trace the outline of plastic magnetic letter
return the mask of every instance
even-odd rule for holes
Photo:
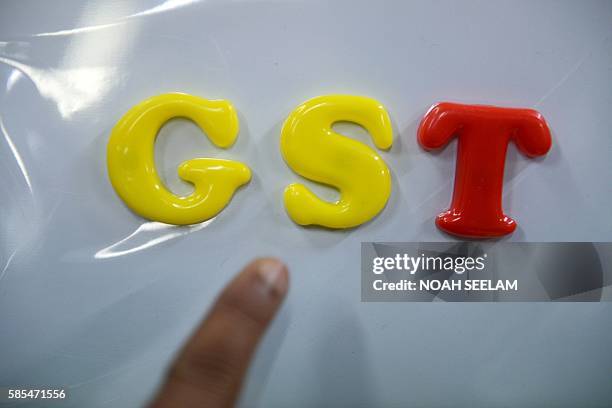
[[[375,145],[380,149],[391,148],[393,135],[389,116],[380,102],[367,97],[343,95],[329,95],[313,98],[303,103],[290,114],[283,125],[281,133],[281,152],[288,165],[297,173],[303,177],[316,182],[334,187],[340,191],[340,199],[334,203],[322,200],[302,184],[292,184],[287,187],[284,194],[285,207],[291,219],[299,225],[318,225],[330,228],[348,228],[357,226],[373,218],[384,208],[391,192],[391,181],[389,169],[380,156],[372,149],[363,143],[341,135],[332,130],[332,125],[337,122],[352,122],[362,126],[368,131]]]
[[[237,138],[239,124],[236,112],[231,104],[224,100],[208,100],[182,93],[171,93],[151,97],[131,108],[117,123],[112,131],[107,149],[107,163],[110,180],[116,192],[133,211],[145,218],[166,223],[180,225],[199,223],[214,217],[228,204],[236,189],[250,180],[251,174],[247,166],[236,161],[208,158],[197,158],[185,161],[178,168],[179,177],[193,184],[195,190],[187,196],[176,196],[164,186],[155,168],[154,155],[154,144],[159,130],[163,124],[172,118],[181,117],[192,120],[207,135],[214,145],[223,148],[231,146]]]
[[[449,103],[441,103],[432,107],[423,118],[418,129],[418,141],[424,149],[437,149],[445,146],[455,134],[458,138],[454,191],[449,209],[436,217],[437,226],[448,233],[464,237],[477,238],[499,237],[514,232],[517,223],[504,213],[502,207],[502,193],[505,161],[508,142],[513,141],[521,152],[530,157],[542,156],[548,152],[552,144],[549,128],[541,114],[535,110]]]

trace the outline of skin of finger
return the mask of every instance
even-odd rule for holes
[[[170,370],[166,381],[152,405],[154,407],[185,407],[196,406],[219,407],[232,406],[238,396],[243,378],[257,344],[285,297],[288,287],[288,273],[286,268],[280,261],[270,258],[263,258],[250,263],[226,288],[219,297],[205,320],[196,330],[181,352]]]

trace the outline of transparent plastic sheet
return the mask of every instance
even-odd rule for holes
[[[540,109],[553,130],[553,149],[545,159],[530,161],[510,146],[506,167],[503,208],[519,221],[519,228],[507,241],[609,241],[612,237],[611,120],[612,10],[609,2],[558,3],[406,2],[241,1],[234,2],[169,0],[160,2],[77,1],[58,4],[20,1],[0,5],[0,384],[65,386],[72,406],[138,406],[147,399],[161,377],[164,367],[223,285],[252,257],[275,254],[288,262],[292,275],[292,294],[260,348],[241,402],[246,406],[320,405],[326,400],[351,405],[472,404],[475,389],[488,391],[483,401],[517,404],[543,394],[571,405],[585,398],[609,398],[609,389],[586,387],[577,372],[591,372],[596,379],[609,372],[608,360],[595,356],[610,343],[609,304],[576,306],[559,304],[474,305],[360,304],[359,247],[362,241],[436,241],[453,239],[437,231],[433,219],[449,202],[456,150],[453,143],[437,155],[423,152],[416,143],[417,123],[430,105],[443,99]],[[309,97],[330,93],[362,94],[382,100],[394,121],[395,137],[391,151],[381,154],[393,173],[393,192],[385,210],[371,222],[356,229],[341,231],[298,227],[289,220],[282,205],[282,189],[291,182],[304,182],[324,198],[334,199],[335,192],[300,179],[284,164],[278,147],[281,123],[292,109]],[[242,161],[253,169],[253,179],[214,220],[185,228],[146,221],[129,211],[113,191],[106,174],[105,151],[111,127],[130,107],[149,96],[172,90],[232,101],[239,113],[241,130],[236,144],[228,150],[216,149],[190,121],[173,120],[162,129],[156,145],[156,162],[167,184],[177,193],[187,194],[191,188],[176,177],[176,165],[193,157],[220,157]],[[372,146],[364,130],[343,124],[336,129]],[[542,384],[547,375],[558,381]],[[562,375],[570,365],[578,370]]]

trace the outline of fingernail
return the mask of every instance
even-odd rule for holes
[[[263,288],[266,293],[280,296],[284,295],[287,289],[287,275],[286,266],[281,262],[275,259],[263,259],[258,262],[257,273],[263,285]]]

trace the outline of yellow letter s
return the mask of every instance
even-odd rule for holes
[[[376,216],[385,206],[391,191],[391,181],[389,169],[380,156],[372,149],[362,143],[336,133],[330,128],[334,123],[344,121],[353,122],[363,126],[368,131],[377,147],[381,149],[388,149],[392,144],[392,129],[389,117],[385,109],[378,101],[366,97],[343,95],[328,95],[314,98],[305,102],[292,112],[284,123],[281,133],[281,151],[286,162],[296,173],[308,179],[340,189],[341,198],[334,204],[321,200],[302,184],[291,184],[285,189],[284,200],[288,215],[299,225],[319,225],[331,228],[346,228],[358,226]]]

